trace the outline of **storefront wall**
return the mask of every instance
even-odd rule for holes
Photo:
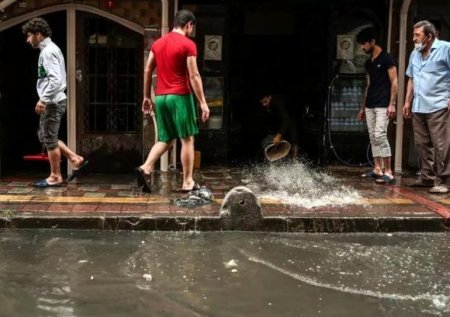
[[[26,109],[32,109],[37,97],[34,91],[35,81],[34,65],[37,61],[38,52],[32,51],[25,43],[25,39],[19,26],[34,16],[41,16],[49,20],[54,32],[53,39],[61,48],[66,58],[68,74],[68,99],[67,124],[63,124],[60,131],[60,137],[68,142],[69,146],[91,159],[90,169],[94,172],[127,172],[142,161],[143,153],[143,133],[145,129],[141,112],[143,63],[144,49],[144,28],[161,23],[160,1],[111,1],[108,7],[106,1],[82,1],[62,4],[58,1],[20,1],[10,5],[4,12],[0,38],[20,38],[24,45],[19,42],[14,42],[17,47],[7,47],[10,50],[18,52],[17,56],[21,56],[24,50],[26,59],[20,62],[30,65],[29,72],[24,71],[21,77],[30,78],[30,97],[20,105],[31,126],[34,118],[32,112]],[[22,169],[21,156],[40,150],[37,139],[24,147],[13,147],[10,153],[12,141],[3,140],[1,153],[3,157],[8,156],[13,163],[9,164],[4,163],[1,169]],[[3,98],[2,102],[2,113],[6,113],[6,117],[18,117],[9,110],[14,99],[21,94],[16,85],[9,85],[9,91],[3,91],[5,96],[10,95],[9,101]],[[13,125],[2,125],[2,136],[13,135]],[[35,136],[33,127],[28,134],[28,140],[33,140]]]
[[[353,40],[358,30],[369,24],[381,29],[382,45],[398,59],[399,15],[402,0],[370,1],[356,0],[326,1],[239,1],[231,0],[218,2],[186,1],[170,1],[170,18],[176,4],[180,8],[191,8],[196,14],[198,22],[195,38],[199,51],[198,63],[204,82],[206,96],[212,111],[211,120],[202,126],[195,147],[201,152],[203,164],[242,162],[257,159],[263,130],[258,119],[259,110],[258,95],[266,87],[291,99],[292,117],[296,119],[302,153],[311,160],[321,163],[331,163],[335,158],[329,151],[330,142],[325,123],[331,82],[338,74],[351,72],[353,65],[361,73],[360,58],[357,45],[353,42],[353,55],[349,58],[342,58],[337,41],[346,36]],[[76,32],[68,30],[67,56],[69,81],[69,97],[75,105],[68,114],[67,137],[69,143],[85,154],[98,158],[99,164],[93,166],[96,172],[126,171],[145,157],[154,137],[152,122],[143,119],[140,110],[143,62],[134,62],[135,72],[128,72],[131,64],[127,64],[125,73],[101,74],[88,65],[88,56],[92,56],[94,49],[88,55],[90,45],[99,45],[98,38],[90,40],[86,21],[96,16],[95,12],[67,17],[67,21],[75,21]],[[116,39],[108,63],[117,63],[118,46],[135,52],[133,59],[143,57],[145,48],[144,28],[159,30],[161,23],[161,1],[72,1],[67,6],[95,8],[106,14],[97,15],[98,21],[110,21],[108,25],[120,29],[124,36],[137,39],[127,44]],[[117,114],[115,123],[110,112],[88,112],[85,105],[95,103],[91,96],[93,91],[107,90],[107,102],[120,97],[112,95],[111,77],[116,81],[121,77],[134,76],[126,90],[133,91],[136,107],[128,117],[137,117],[134,123],[127,122],[121,130]],[[411,28],[414,20],[425,18],[439,19],[442,23],[441,38],[449,37],[449,15],[445,0],[417,1],[412,1],[408,16],[408,23]],[[343,153],[355,154],[349,160],[364,161],[367,141],[366,132],[350,129],[349,133],[337,133],[333,140]],[[60,1],[19,1],[9,6],[1,18],[6,22],[21,16],[31,17],[44,8],[60,6]],[[405,136],[405,165],[414,165],[415,161],[410,139]],[[97,87],[86,85],[85,80],[104,74],[108,85],[101,87],[102,81],[97,78]],[[391,145],[394,140],[394,129],[390,129]],[[388,19],[390,5],[392,5],[392,20]],[[2,130],[2,135],[11,135],[11,131]],[[2,100],[2,111],[9,106]],[[411,128],[406,121],[405,131]],[[407,51],[412,49],[409,41]],[[71,42],[70,35],[77,39]],[[101,55],[97,55],[97,61],[101,60]]]
[[[285,95],[290,101],[290,115],[296,126],[301,152],[310,159],[319,162],[328,161],[328,153],[323,149],[329,146],[329,141],[324,142],[324,115],[330,81],[337,73],[350,71],[345,69],[344,60],[337,56],[337,41],[339,36],[346,35],[350,36],[355,57],[345,60],[352,63],[359,61],[357,54],[358,47],[354,41],[355,34],[365,26],[371,25],[381,29],[384,43],[386,43],[388,19],[388,1],[257,1],[236,1],[208,2],[194,1],[179,1],[180,7],[192,8],[200,19],[195,40],[199,48],[199,66],[207,84],[205,88],[210,104],[217,106],[218,97],[209,90],[217,91],[217,87],[223,88],[222,126],[216,127],[216,120],[205,127],[199,138],[202,142],[198,145],[200,149],[207,144],[207,161],[217,162],[224,158],[229,162],[243,162],[261,159],[261,141],[264,136],[265,128],[260,120],[261,108],[258,101],[262,91],[268,89],[275,93]],[[205,59],[203,54],[210,54],[207,47],[208,39],[221,36],[222,59],[213,61]],[[367,134],[352,132],[348,135],[356,140],[351,144],[359,146],[352,153],[361,152],[361,157],[365,157]],[[210,19],[217,21],[217,12],[221,12],[224,28],[217,30],[214,23],[208,22],[203,26],[201,22]],[[356,72],[364,72],[362,65],[358,65]],[[217,76],[222,80],[217,83]],[[211,76],[213,80],[210,88]]]

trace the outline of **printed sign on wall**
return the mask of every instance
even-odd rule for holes
[[[220,35],[205,35],[204,61],[205,60],[215,60],[219,61],[222,60],[222,36]]]

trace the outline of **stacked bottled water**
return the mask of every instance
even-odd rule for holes
[[[365,88],[362,80],[348,80],[342,82],[342,85],[336,85],[332,91],[329,124],[332,131],[353,132],[362,132],[365,128],[365,122],[361,122],[357,120],[357,115],[364,97],[364,90]]]

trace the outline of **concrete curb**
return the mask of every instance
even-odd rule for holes
[[[161,231],[226,231],[222,217],[204,217],[148,216],[142,215],[138,216],[122,215],[86,215],[80,216],[51,214],[53,215],[14,215],[10,217],[0,217],[0,228],[15,228],[28,229],[32,228],[53,229],[76,229],[99,230],[138,230]],[[298,232],[321,233],[379,232],[441,232],[450,230],[450,222],[440,217],[377,217],[324,217],[320,218],[302,217],[264,217],[258,227],[238,228],[242,231]]]

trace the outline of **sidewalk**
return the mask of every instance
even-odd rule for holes
[[[57,228],[102,229],[163,230],[222,230],[219,211],[226,193],[236,186],[252,186],[248,181],[248,170],[236,167],[208,167],[195,172],[195,178],[201,185],[205,185],[213,192],[214,200],[209,204],[194,208],[184,208],[174,205],[174,199],[185,196],[177,190],[181,183],[181,170],[164,173],[155,172],[153,194],[145,194],[138,191],[132,172],[128,175],[84,175],[64,187],[44,189],[33,188],[30,183],[36,178],[18,177],[7,177],[0,180],[0,228]],[[264,218],[264,224],[261,230],[273,231],[310,232],[383,232],[406,231],[444,231],[450,229],[450,200],[448,194],[442,195],[429,194],[426,189],[410,189],[404,186],[412,177],[397,177],[397,184],[393,186],[376,184],[372,181],[360,178],[363,169],[338,166],[330,167],[325,168],[330,175],[337,179],[337,183],[356,190],[358,197],[349,204],[333,206],[327,205],[309,208],[301,205],[286,204],[286,199],[257,194]]]

